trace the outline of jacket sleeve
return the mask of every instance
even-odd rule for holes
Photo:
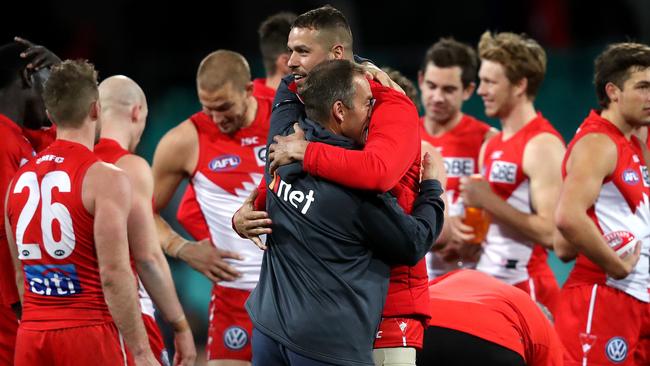
[[[303,163],[304,170],[310,174],[321,177],[352,188],[382,192],[386,192],[394,187],[408,170],[419,153],[420,143],[419,139],[418,116],[414,105],[407,97],[391,89],[377,85],[372,86],[373,95],[377,100],[372,114],[367,142],[363,150],[349,150],[321,143],[310,143],[307,148]]]
[[[412,266],[425,256],[437,238],[441,231],[444,219],[444,203],[440,196],[443,192],[440,182],[436,180],[424,180],[420,186],[420,191],[415,201],[411,216],[407,215],[399,205],[394,197],[387,193],[378,195],[376,199],[367,200],[360,206],[361,221],[370,247],[377,253],[378,257],[390,264],[402,264]]]

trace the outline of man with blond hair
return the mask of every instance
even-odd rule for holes
[[[565,149],[562,137],[534,106],[534,101],[545,75],[547,61],[545,52],[535,40],[519,34],[484,32],[477,47],[481,60],[478,94],[483,99],[486,116],[500,119],[502,131],[483,145],[479,159],[485,180],[472,180],[465,178],[461,180],[461,196],[465,205],[482,208],[490,214],[492,220],[483,246],[484,250],[477,265],[477,269],[528,292],[533,299],[543,304],[553,312],[560,289],[547,262],[547,249],[551,249],[556,231],[553,216],[561,185],[561,164]]]
[[[238,236],[231,228],[231,217],[261,180],[266,156],[266,143],[272,101],[268,99],[254,96],[249,67],[243,56],[232,51],[218,50],[205,57],[199,66],[196,79],[198,96],[203,109],[168,132],[161,140],[154,155],[153,170],[155,184],[154,199],[156,210],[164,208],[183,179],[188,179],[193,187],[203,217],[209,228],[210,238],[196,242],[189,242],[178,235],[157,215],[160,241],[167,254],[181,259],[214,282],[210,306],[207,355],[209,365],[248,365],[251,358],[250,340],[252,325],[243,305],[258,280],[263,252]]]

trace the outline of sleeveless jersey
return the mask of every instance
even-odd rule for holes
[[[109,163],[114,164],[123,156],[131,154],[129,151],[121,147],[117,141],[106,138],[101,138],[94,148],[94,152],[97,157],[103,161]],[[140,306],[142,313],[154,317],[155,311],[152,300],[138,277],[138,294]],[[132,257],[131,260],[132,266],[134,270],[134,275],[138,276],[133,259]]]
[[[112,321],[103,294],[94,239],[94,217],[84,208],[82,200],[82,184],[88,168],[98,161],[97,157],[83,145],[65,140],[57,140],[19,170],[10,188],[7,213],[14,235],[24,275],[24,294],[22,326],[28,329],[43,330],[92,325]]]
[[[529,214],[533,211],[530,198],[529,177],[523,173],[523,156],[526,145],[533,138],[542,133],[549,133],[556,136],[563,141],[561,136],[548,121],[539,112],[537,116],[507,140],[503,140],[503,133],[498,134],[488,142],[484,154],[484,176],[488,181],[493,192],[519,211]],[[524,281],[538,273],[550,273],[550,268],[547,263],[547,255],[546,250],[526,238],[513,228],[493,220],[489,227],[485,242],[484,251],[477,266],[478,270],[482,271],[513,285]]]
[[[236,280],[219,282],[221,286],[250,290],[254,288],[258,280],[263,252],[247,239],[242,239],[232,228],[231,218],[244,201],[261,181],[266,157],[266,140],[268,132],[272,101],[265,98],[256,97],[258,104],[256,117],[250,126],[239,130],[233,136],[223,134],[209,116],[202,112],[195,113],[190,119],[198,133],[199,157],[197,165],[191,177],[191,183],[204,219],[208,226],[212,243],[218,248],[239,253],[243,256],[243,260],[225,259],[243,275]],[[185,215],[180,211],[177,217],[191,220],[196,215]],[[187,221],[184,225],[195,226]]]
[[[589,216],[604,236],[614,236],[623,237],[620,233],[631,233],[634,237],[633,242],[642,241],[641,257],[630,274],[622,280],[616,280],[610,277],[598,266],[579,253],[576,263],[567,280],[565,287],[586,284],[605,284],[624,292],[644,302],[650,302],[648,291],[650,280],[649,266],[650,248],[650,207],[649,203],[650,185],[647,166],[644,159],[640,141],[635,136],[629,141],[615,125],[603,118],[593,110],[580,127],[569,147],[563,166],[563,174],[567,175],[564,164],[576,142],[588,134],[597,133],[607,135],[617,146],[618,150],[616,167],[613,173],[605,179],[595,204],[586,211]]]
[[[439,136],[429,135],[424,127],[424,117],[421,118],[421,129],[420,133],[422,140],[427,141],[439,151],[443,159],[447,176],[446,190],[448,203],[448,212],[450,216],[462,216],[464,211],[459,188],[460,178],[474,174],[479,173],[479,166],[478,161],[480,150],[490,126],[483,122],[464,113],[457,126]],[[430,252],[426,257],[428,274],[430,279],[434,278],[458,267],[454,264],[447,263],[438,256]]]

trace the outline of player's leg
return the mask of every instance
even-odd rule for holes
[[[289,366],[289,362],[282,346],[272,339],[256,329],[253,329],[252,344],[252,366]]]
[[[645,311],[643,317],[641,328],[641,333],[637,347],[637,348],[634,354],[634,357],[636,365],[650,365],[650,303],[645,305]]]
[[[458,365],[525,366],[524,358],[518,353],[507,348],[472,335],[462,332],[446,328],[431,326],[425,330],[424,341],[424,348],[418,353],[417,360],[417,366]]]
[[[212,294],[209,312],[209,318],[208,343],[206,349],[208,362],[208,366],[250,366],[252,355],[251,345],[252,323],[244,307],[245,303],[251,291],[236,289],[215,285]]]

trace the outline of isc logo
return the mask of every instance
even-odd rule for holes
[[[446,157],[444,161],[445,168],[448,178],[454,178],[458,177],[469,176],[474,173],[474,160],[470,158]]]
[[[492,182],[504,183],[513,184],[516,182],[517,170],[517,165],[513,163],[500,161],[494,161],[491,166],[489,177],[489,181]]]
[[[81,292],[80,282],[74,265],[69,264],[67,265],[34,265],[24,266],[24,270],[30,291],[35,294],[47,296],[70,296]]]
[[[216,172],[226,171],[234,169],[241,163],[241,159],[239,156],[231,154],[223,155],[214,158],[209,164],[209,169]]]

